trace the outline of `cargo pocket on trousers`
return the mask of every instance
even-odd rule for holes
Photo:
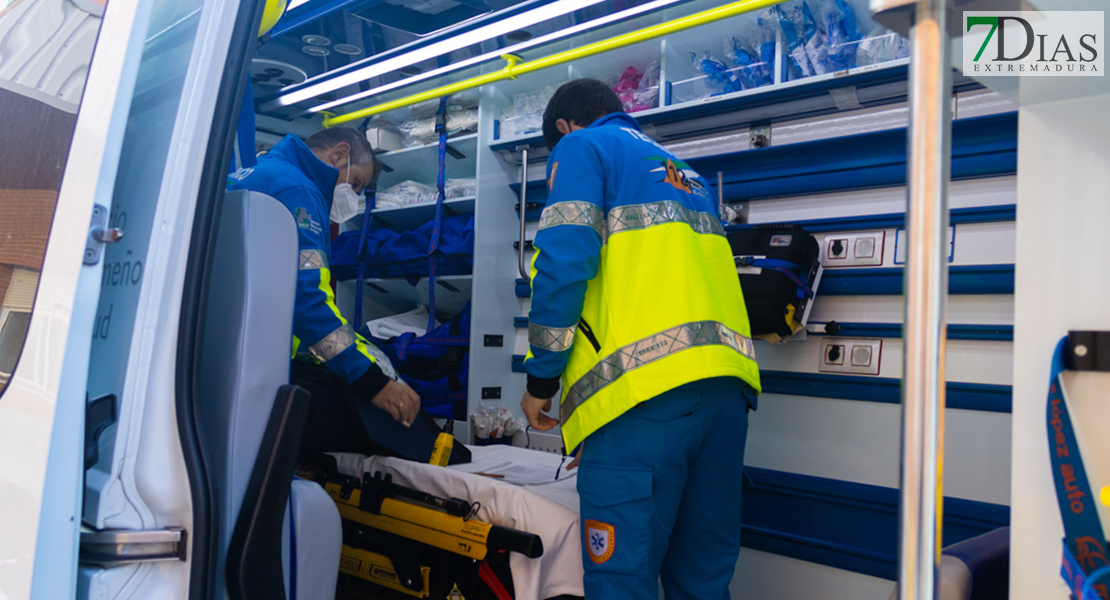
[[[584,544],[583,549],[584,567],[604,572],[623,574],[637,574],[649,567],[654,505],[652,497],[652,469],[645,467],[618,467],[600,466],[583,463],[579,468],[577,486],[580,497],[580,511],[583,527]]]

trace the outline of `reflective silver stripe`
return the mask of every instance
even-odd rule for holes
[[[752,340],[715,321],[699,321],[681,325],[653,335],[623,347],[603,359],[588,372],[572,384],[565,399],[561,402],[561,415],[565,424],[578,406],[630,371],[690,348],[714,345],[727,346],[755,361],[755,354]]]
[[[561,352],[567,350],[572,346],[575,333],[577,329],[577,324],[566,328],[561,328],[547,327],[533,323],[529,323],[529,344],[538,348],[555,352]]]
[[[669,200],[616,207],[609,211],[606,224],[608,236],[625,231],[644,229],[654,226],[670,223],[684,223],[690,226],[696,233],[725,235],[718,217],[712,213],[695,211],[687,208],[678,202]]]
[[[546,207],[541,214],[538,231],[561,225],[576,225],[589,227],[595,230],[599,235],[603,235],[602,231],[604,220],[601,208],[592,203],[581,201],[567,201],[553,204]]]
[[[321,362],[326,362],[335,357],[355,343],[357,340],[357,336],[350,324],[344,324],[310,347],[307,352]]]
[[[326,255],[321,250],[302,250],[300,253],[299,270],[319,269],[328,268],[328,263]]]
[[[369,354],[373,357],[375,363],[383,372],[386,376],[395,381],[399,380],[399,377],[389,358],[376,346],[370,343],[365,344]]]

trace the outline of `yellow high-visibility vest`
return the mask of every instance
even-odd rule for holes
[[[563,438],[568,450],[576,447],[592,433],[638,404],[684,384],[708,378],[732,376],[742,379],[758,392],[761,388],[748,319],[730,247],[716,215],[693,211],[673,200],[613,207],[603,218],[597,205],[564,202],[546,207],[540,227],[559,226],[561,221],[595,227],[603,237],[598,276],[588,283],[581,322],[573,329],[529,332],[548,335],[553,341],[573,334],[570,359],[562,377],[561,417]]]

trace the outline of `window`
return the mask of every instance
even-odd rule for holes
[[[0,0],[0,137],[4,142],[0,147],[0,394],[14,371],[30,325],[31,311],[65,164],[68,157],[78,109],[104,8],[103,0]]]

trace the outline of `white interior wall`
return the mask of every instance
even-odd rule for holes
[[[1045,421],[1046,394],[1052,356],[1056,343],[1069,329],[1110,330],[1110,313],[1105,306],[1110,293],[1110,237],[1106,235],[1110,216],[1110,122],[1105,116],[1110,95],[1045,104],[1021,109],[1019,131],[1017,259],[1015,318],[1012,477],[1011,600],[1047,600],[1068,598],[1067,588],[1059,575],[1063,530],[1050,470]],[[1110,389],[1110,374],[1086,374],[1065,380],[1071,413],[1092,486],[1097,489],[1110,483],[1110,401],[1105,390]],[[1110,522],[1110,513],[1102,506],[1103,526]]]
[[[853,572],[746,548],[742,548],[730,589],[733,600],[817,599],[824,600],[887,600],[894,586],[894,582]]]

